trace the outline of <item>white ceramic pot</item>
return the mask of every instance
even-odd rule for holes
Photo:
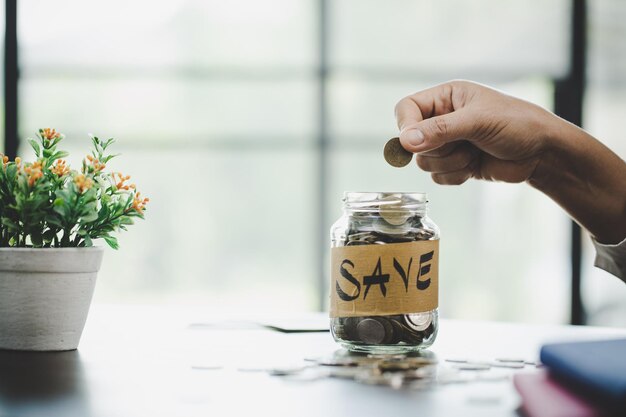
[[[90,247],[88,248],[0,248],[0,349],[39,351],[53,351],[72,350],[77,348],[87,316],[103,254],[103,247]]]

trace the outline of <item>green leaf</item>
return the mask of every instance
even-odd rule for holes
[[[117,250],[120,247],[116,238],[111,236],[103,236],[103,238],[110,247]]]
[[[67,204],[65,204],[64,200],[57,198],[54,203],[53,210],[57,213],[63,217],[67,217],[70,213],[69,212],[69,208]]]
[[[12,179],[13,179],[16,177],[17,171],[17,165],[14,163],[10,163],[7,168],[6,173],[7,178]]]
[[[103,158],[103,163],[106,163],[113,158],[122,155],[118,153],[119,154],[115,154],[109,155]]]
[[[125,225],[133,225],[134,223],[134,222],[131,217],[124,216],[120,218],[120,224]]]
[[[55,160],[67,157],[68,155],[69,157],[69,152],[65,151],[58,151],[50,157],[51,160]]]
[[[38,142],[35,140],[31,138],[28,139],[28,140],[35,153],[38,158],[40,157],[41,149],[41,148]]]
[[[98,212],[96,211],[92,211],[81,216],[81,224],[84,224],[92,222],[98,219]]]
[[[54,140],[52,144],[52,146],[56,146],[64,137],[64,135],[61,135],[55,139]]]
[[[83,237],[84,241],[82,242],[81,246],[89,247],[93,246],[93,242],[89,234],[85,234]]]
[[[15,232],[19,231],[19,228],[17,224],[10,219],[5,217],[3,217],[2,220],[2,224],[8,228],[10,230]]]
[[[63,225],[60,220],[55,217],[48,217],[47,219],[47,223],[58,228],[63,228]]]

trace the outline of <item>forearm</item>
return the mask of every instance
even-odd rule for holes
[[[583,130],[556,117],[551,123],[546,140],[546,146],[535,172],[528,182],[534,187],[546,194],[566,210],[574,219],[591,233],[601,243],[618,243],[626,238],[626,163],[618,156],[605,146]]]

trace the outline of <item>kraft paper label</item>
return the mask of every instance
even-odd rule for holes
[[[370,245],[337,247],[331,249],[331,284],[330,317],[350,317],[404,314],[429,311],[438,307],[438,274],[439,240],[421,241],[380,245],[376,244]]]

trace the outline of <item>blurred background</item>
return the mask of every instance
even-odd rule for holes
[[[593,266],[594,250],[583,232],[580,254],[576,231],[562,209],[528,186],[470,182],[460,187],[439,186],[413,165],[403,169],[390,168],[382,158],[383,143],[398,134],[392,109],[399,99],[421,89],[454,78],[475,79],[569,117],[581,116],[584,127],[626,159],[626,140],[621,122],[626,114],[626,1],[596,0],[586,3],[578,0],[477,1],[447,0],[107,0],[3,0],[5,42],[6,148],[16,145],[13,130],[20,139],[19,154],[30,155],[25,140],[41,127],[54,127],[67,135],[64,145],[77,165],[90,146],[88,133],[117,139],[116,151],[124,154],[109,167],[129,174],[151,201],[145,219],[120,236],[121,250],[106,252],[94,302],[199,304],[223,313],[281,313],[326,309],[328,227],[340,216],[342,191],[421,191],[429,194],[431,216],[441,229],[440,304],[442,317],[550,323],[583,323],[626,326],[626,284]]]

